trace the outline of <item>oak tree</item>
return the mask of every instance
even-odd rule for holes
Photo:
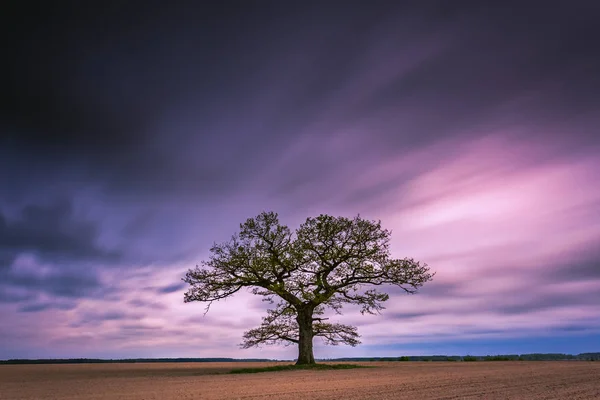
[[[433,277],[427,265],[409,258],[393,259],[389,250],[390,231],[382,228],[380,221],[369,221],[358,216],[353,219],[323,215],[308,219],[294,232],[280,222],[275,212],[264,212],[240,225],[240,232],[224,243],[212,245],[210,258],[187,272],[183,280],[190,285],[184,296],[184,302],[198,301],[207,303],[206,313],[212,302],[227,298],[245,287],[272,305],[260,326],[244,333],[242,347],[247,348],[264,344],[280,343],[298,345],[298,364],[314,364],[313,337],[322,337],[327,344],[344,344],[355,346],[360,343],[356,327],[332,322],[324,317],[328,310],[340,314],[343,306],[347,304],[359,305],[361,313],[379,313],[390,296],[377,288],[384,285],[394,285],[411,294]]]

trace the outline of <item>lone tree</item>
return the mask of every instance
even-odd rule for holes
[[[210,258],[194,269],[190,269],[183,280],[191,286],[184,296],[185,303],[194,301],[207,302],[206,313],[213,301],[224,299],[245,288],[250,288],[253,294],[261,296],[272,305],[261,325],[244,333],[243,348],[275,343],[297,344],[299,349],[297,364],[314,364],[313,338],[320,335],[328,345],[347,344],[353,347],[360,343],[356,327],[337,323],[329,323],[323,316],[328,309],[340,314],[344,304],[361,305],[361,313],[379,314],[390,295],[368,286],[394,285],[411,294],[433,277],[427,266],[411,259],[391,259],[389,251],[390,231],[382,229],[380,222],[365,220],[358,216],[353,219],[323,215],[307,219],[294,233],[286,226],[280,224],[276,213],[264,212],[240,225],[240,231],[227,242],[213,245]]]

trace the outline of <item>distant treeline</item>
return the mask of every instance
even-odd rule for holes
[[[351,358],[341,358],[322,360],[323,361],[353,361],[357,362],[374,361],[556,361],[573,360],[600,361],[600,352],[594,353],[583,353],[576,355],[557,353],[544,353],[518,354],[497,355],[475,356],[470,355],[462,356],[432,355],[434,356],[403,356],[399,357]]]
[[[207,362],[262,362],[275,361],[268,359],[244,359],[222,358],[147,358],[125,359],[100,359],[79,358],[75,359],[20,359],[0,360],[0,364],[67,364],[100,363],[156,363]]]
[[[557,353],[541,353],[521,354],[474,356],[470,355],[462,356],[450,356],[444,355],[422,356],[380,357],[371,358],[361,357],[353,357],[330,359],[320,359],[319,361],[352,361],[356,362],[377,361],[463,361],[467,362],[472,361],[558,361],[571,360],[600,361],[600,352],[594,353],[583,353],[576,355]],[[147,358],[125,359],[99,359],[80,358],[76,359],[20,359],[0,360],[0,364],[72,364],[95,363],[149,363],[214,362],[267,362],[280,361],[282,360],[264,359],[205,358]]]

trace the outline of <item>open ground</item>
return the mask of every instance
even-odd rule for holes
[[[22,365],[0,365],[0,400],[63,399],[97,400],[206,399],[435,399],[600,399],[600,362],[569,362],[378,362],[361,363],[378,368],[320,371],[290,371],[235,375],[227,373],[234,368],[261,367],[287,363],[152,363],[118,364]]]

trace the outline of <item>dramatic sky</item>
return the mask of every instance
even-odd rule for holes
[[[600,351],[600,105],[599,1],[518,1],[362,2],[223,1],[188,7],[179,2],[80,2],[8,3],[2,10],[2,69],[0,81],[0,358],[89,357],[294,357],[296,349],[283,347],[240,350],[242,332],[259,324],[266,305],[246,292],[216,304],[204,318],[202,303],[183,304],[183,274],[208,256],[211,244],[228,240],[244,220],[266,210],[278,211],[281,222],[295,228],[307,217],[322,213],[378,219],[392,232],[392,256],[421,259],[438,274],[414,297],[393,290],[383,315],[363,317],[351,308],[339,320],[358,325],[364,343],[357,348],[316,346],[316,357]]]

